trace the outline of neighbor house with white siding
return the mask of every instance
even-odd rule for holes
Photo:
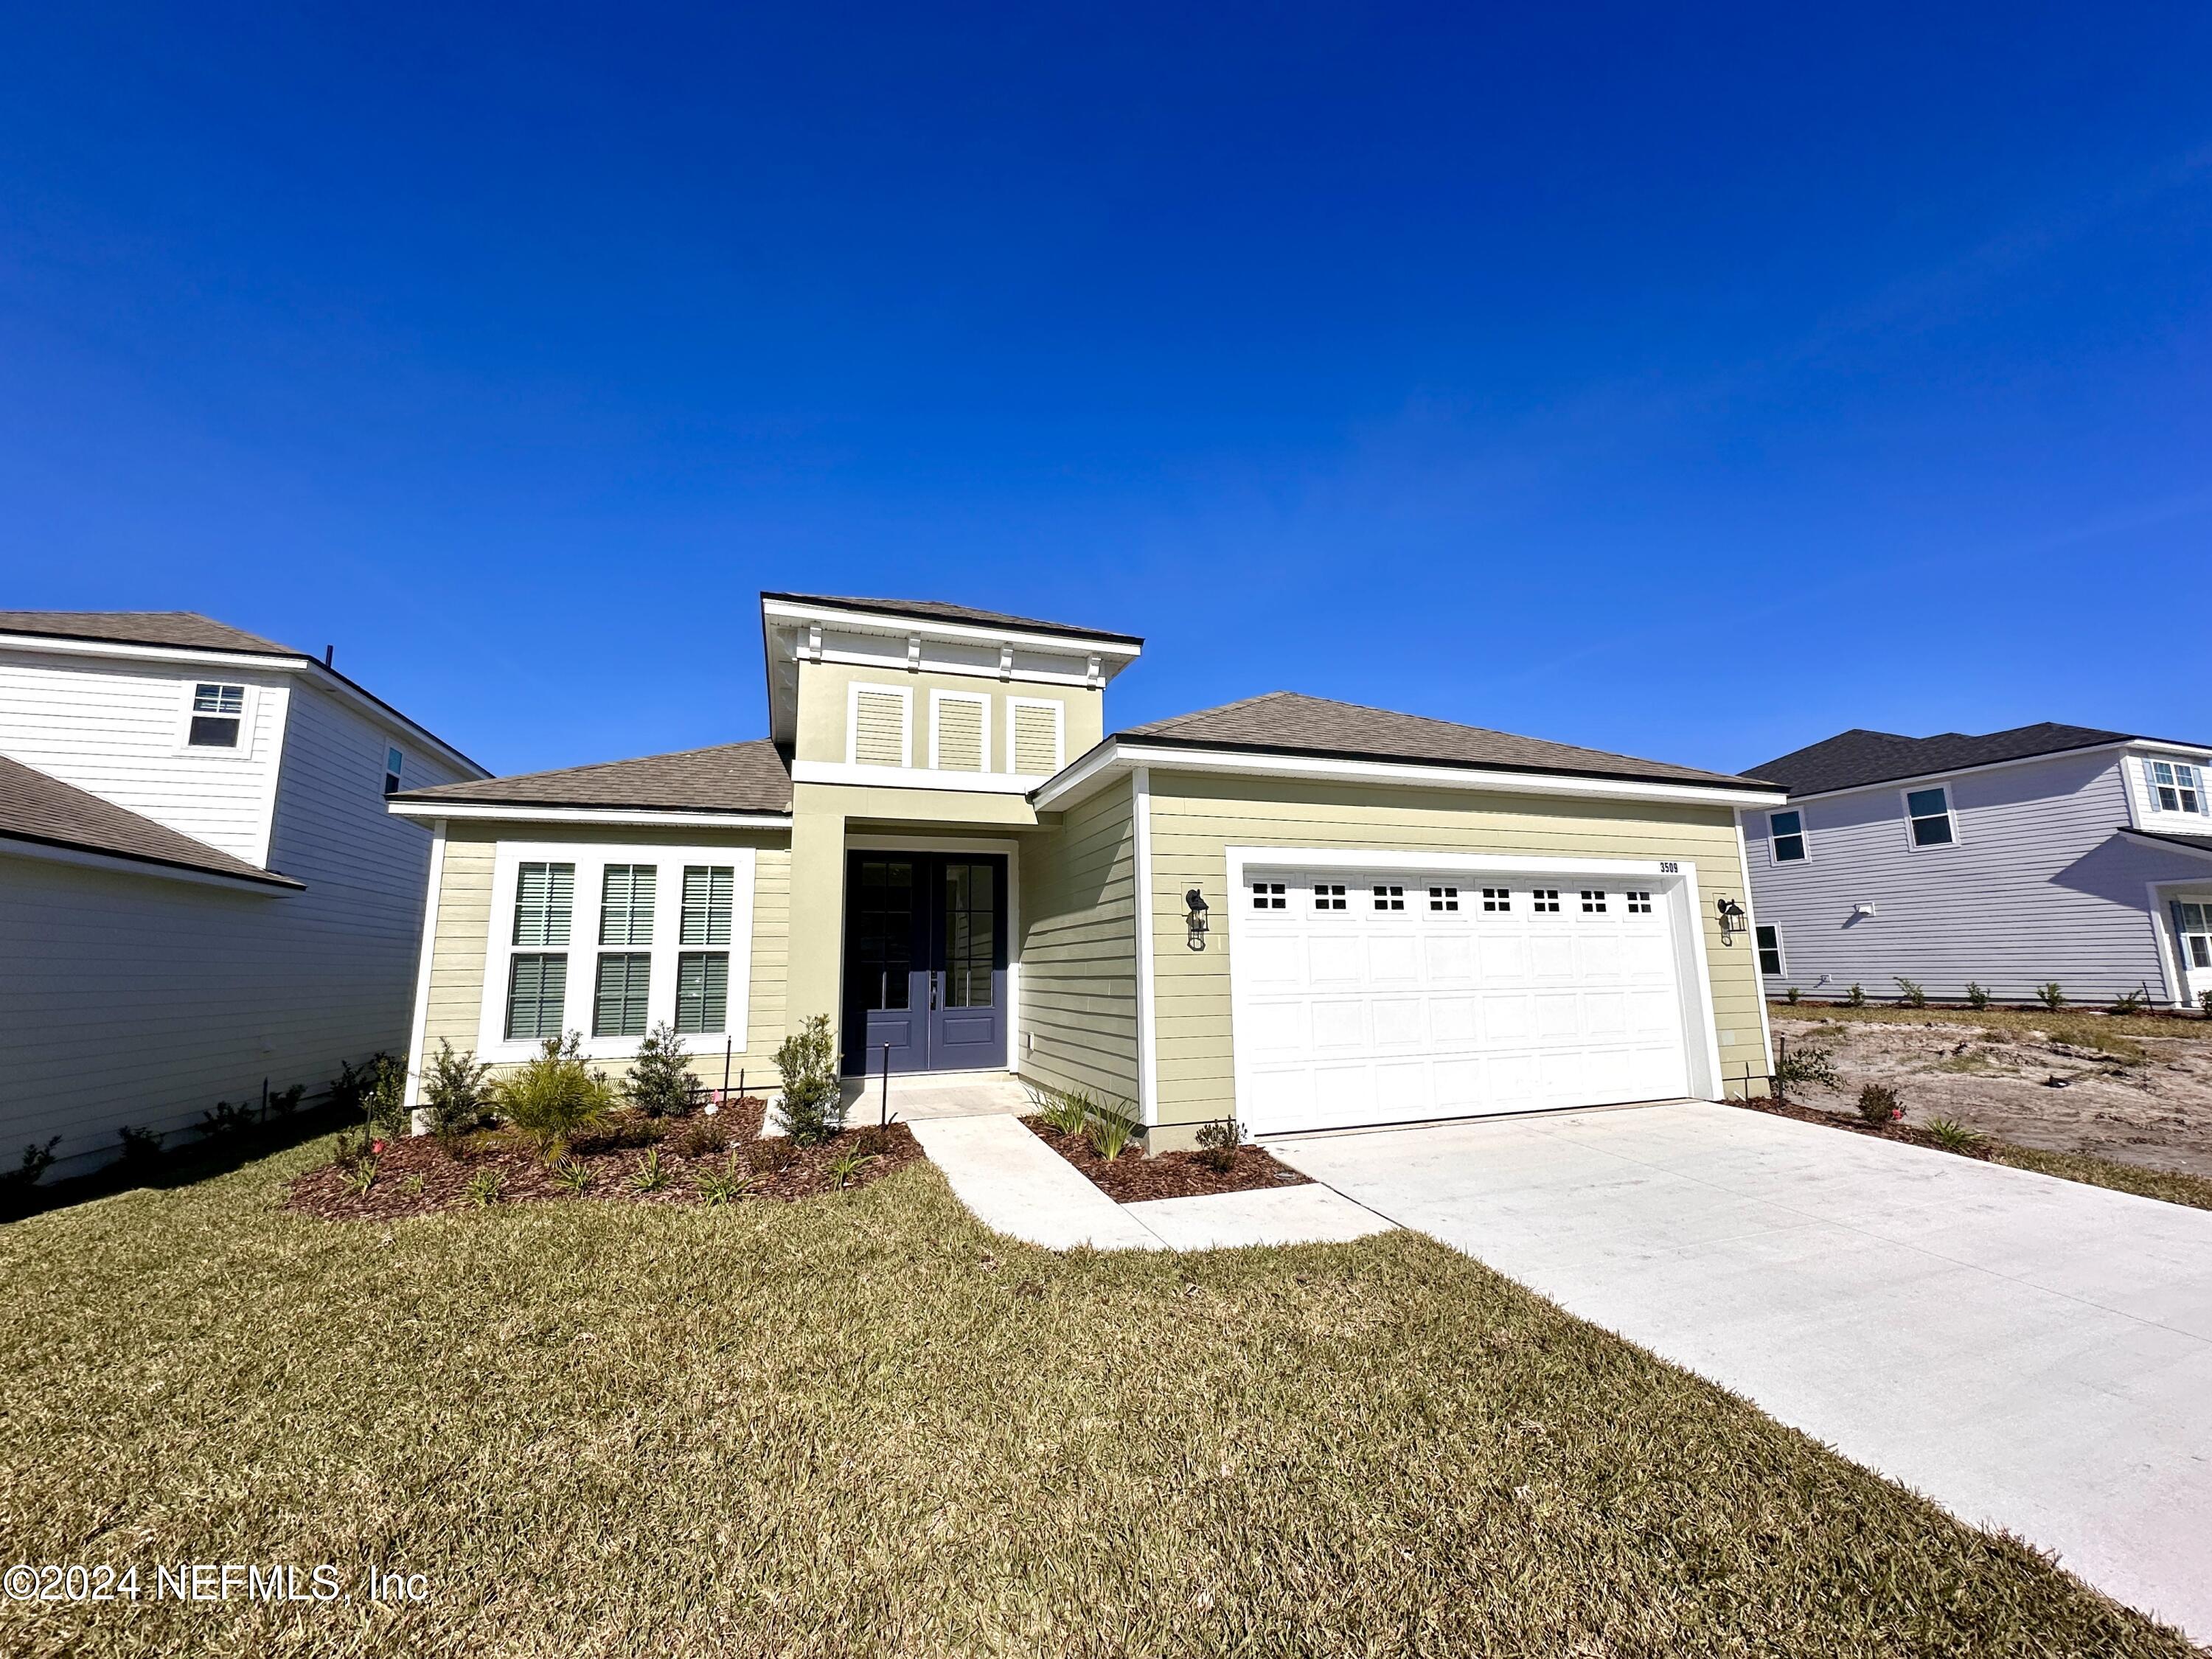
[[[172,1133],[194,1127],[218,1099],[258,1099],[262,1085],[321,1087],[341,1064],[406,1046],[431,836],[384,809],[392,793],[483,777],[483,769],[317,658],[191,613],[0,611],[0,1159],[53,1138],[62,1174],[91,1167],[117,1152],[123,1126]]]
[[[2073,1001],[2103,1001],[2138,992],[2155,1004],[2191,1006],[2212,992],[2212,798],[2205,787],[2212,747],[2114,731],[2046,723],[1987,734],[1947,733],[1924,738],[1854,729],[1751,769],[1789,791],[1786,805],[1746,817],[1757,945],[1767,991],[1842,999],[1856,983],[1870,997],[1895,997],[1907,980],[1936,1000],[1960,1000],[1977,984],[1998,1000],[2025,1001],[2051,982]]]
[[[1233,1118],[1252,1134],[1732,1092],[1769,1070],[1762,1000],[1747,935],[1739,811],[1780,803],[1778,792],[1747,779],[1284,691],[1117,730],[1104,718],[1108,689],[1140,655],[1135,635],[940,603],[767,592],[760,599],[769,731],[716,747],[403,792],[391,809],[432,830],[430,923],[412,1053],[416,1079],[444,1043],[507,1066],[565,1034],[617,1071],[654,1026],[672,1025],[712,1086],[726,1075],[773,1087],[778,1042],[811,1016],[829,1021],[848,1073],[1020,1079],[1121,1102],[1153,1150],[1192,1146],[1202,1125]]]

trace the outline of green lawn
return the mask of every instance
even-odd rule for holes
[[[1754,1412],[1421,1237],[1196,1256],[1055,1256],[982,1233],[927,1165],[808,1204],[712,1210],[565,1201],[397,1224],[333,1226],[281,1212],[282,1179],[311,1159],[301,1149],[184,1189],[128,1194],[0,1228],[17,1335],[5,1350],[0,1499],[5,1560],[136,1564],[149,1584],[156,1562],[331,1563],[424,1574],[428,1604],[0,1606],[0,1649],[22,1654],[2174,1654],[2188,1649],[2012,1542],[1972,1531]]]

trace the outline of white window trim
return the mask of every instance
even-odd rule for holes
[[[846,764],[861,768],[857,754],[858,738],[857,707],[862,692],[886,694],[899,698],[902,708],[901,735],[901,761],[898,768],[880,767],[869,763],[864,769],[876,773],[913,769],[913,689],[909,686],[854,681],[848,687],[847,730],[848,735]]]
[[[635,1056],[639,1037],[594,1037],[591,1034],[599,954],[647,951],[653,958],[647,1002],[647,1028],[675,1021],[677,957],[684,952],[725,948],[681,945],[683,867],[688,864],[733,866],[728,997],[724,1032],[685,1034],[687,1048],[702,1054],[715,1036],[744,1037],[747,1029],[757,849],[748,848],[501,841],[496,847],[477,1049],[482,1060],[504,1062],[530,1059],[541,1050],[539,1040],[507,1040],[505,1027],[512,957],[556,953],[554,948],[512,945],[517,870],[525,862],[566,862],[576,866],[562,1029],[581,1034],[583,1055],[610,1060]],[[598,944],[605,867],[625,863],[657,866],[653,944],[648,947],[601,946]]]
[[[1787,978],[1789,975],[1787,965],[1787,946],[1779,924],[1771,923],[1755,923],[1751,930],[1754,967],[1758,966],[1758,958],[1762,948],[1758,942],[1758,933],[1765,928],[1774,932],[1776,939],[1774,947],[1778,965],[1774,974],[1762,977]]]
[[[2208,796],[2206,764],[2199,759],[2185,759],[2171,753],[2148,753],[2139,757],[2144,799],[2148,814],[2165,817],[2200,817],[2212,812],[2212,796]],[[2179,805],[2169,811],[2160,801],[2154,768],[2158,764],[2189,768],[2198,781],[2193,787],[2198,798],[2198,809],[2193,812]]]
[[[255,749],[260,688],[251,683],[217,676],[189,678],[180,684],[178,717],[173,737],[174,754],[209,760],[240,762],[252,761]],[[240,685],[243,689],[239,743],[234,749],[192,744],[189,741],[197,688],[202,684]]]
[[[1908,788],[1899,788],[1897,795],[1902,817],[1905,842],[1908,852],[1921,854],[1941,854],[1955,848],[1962,843],[1957,803],[1953,799],[1949,781],[1931,780],[1917,782]],[[1924,845],[1917,842],[1913,831],[1914,817],[1910,802],[1911,794],[1939,788],[1943,792],[1946,805],[1944,816],[1950,823],[1951,839],[1947,842]]]
[[[1066,764],[1066,703],[1054,699],[1010,696],[1006,699],[1009,715],[1006,723],[1006,769],[1009,774],[1043,778],[1055,777]],[[1053,764],[1049,773],[1022,775],[1015,748],[1016,710],[1024,708],[1043,708],[1052,713],[1054,737]]]
[[[939,750],[940,708],[947,702],[974,703],[981,708],[980,752],[982,773],[988,773],[991,750],[992,696],[983,694],[936,689],[930,692],[930,728],[928,747],[928,764],[930,770],[954,770],[964,775],[978,775],[963,769],[946,769],[942,766]]]
[[[1795,805],[1767,810],[1765,814],[1768,860],[1771,867],[1783,869],[1812,863],[1811,838],[1803,808]],[[1775,852],[1775,844],[1778,838],[1772,822],[1777,814],[1792,812],[1797,815],[1800,828],[1796,836],[1802,847],[1802,854],[1798,860],[1781,860]]]

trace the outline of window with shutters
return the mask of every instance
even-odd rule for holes
[[[649,945],[653,942],[653,915],[657,884],[655,866],[650,865],[610,864],[604,870],[599,942],[601,945]]]
[[[735,869],[728,866],[686,866],[683,878],[680,943],[685,945],[727,945],[731,941],[732,916],[735,886]]]
[[[984,696],[939,690],[931,694],[930,763],[933,769],[969,772],[984,772],[989,750],[989,699]]]
[[[648,951],[599,955],[592,1033],[596,1037],[642,1036],[647,1030],[652,958]]]
[[[2198,767],[2178,761],[2154,760],[2146,763],[2151,785],[2150,793],[2155,811],[2202,814],[2206,811],[2202,771]]]
[[[687,1036],[742,1035],[745,1029],[756,855],[751,848],[500,842],[495,860],[491,899],[497,921],[489,933],[477,1048],[482,1059],[502,1062],[524,1059],[544,1037],[580,1034],[587,1058],[620,1060],[635,1054],[638,1040],[665,1021]]]
[[[848,702],[848,759],[853,764],[903,768],[912,763],[912,696],[909,688],[855,684],[850,687]]]
[[[1058,773],[1064,763],[1064,707],[1058,702],[1039,699],[1008,698],[1008,770],[1018,775],[1044,777]]]

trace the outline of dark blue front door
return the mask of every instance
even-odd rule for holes
[[[872,1073],[885,1062],[896,1072],[998,1068],[1006,1065],[1006,860],[1001,855],[854,853],[848,854],[844,987],[845,1071]]]

